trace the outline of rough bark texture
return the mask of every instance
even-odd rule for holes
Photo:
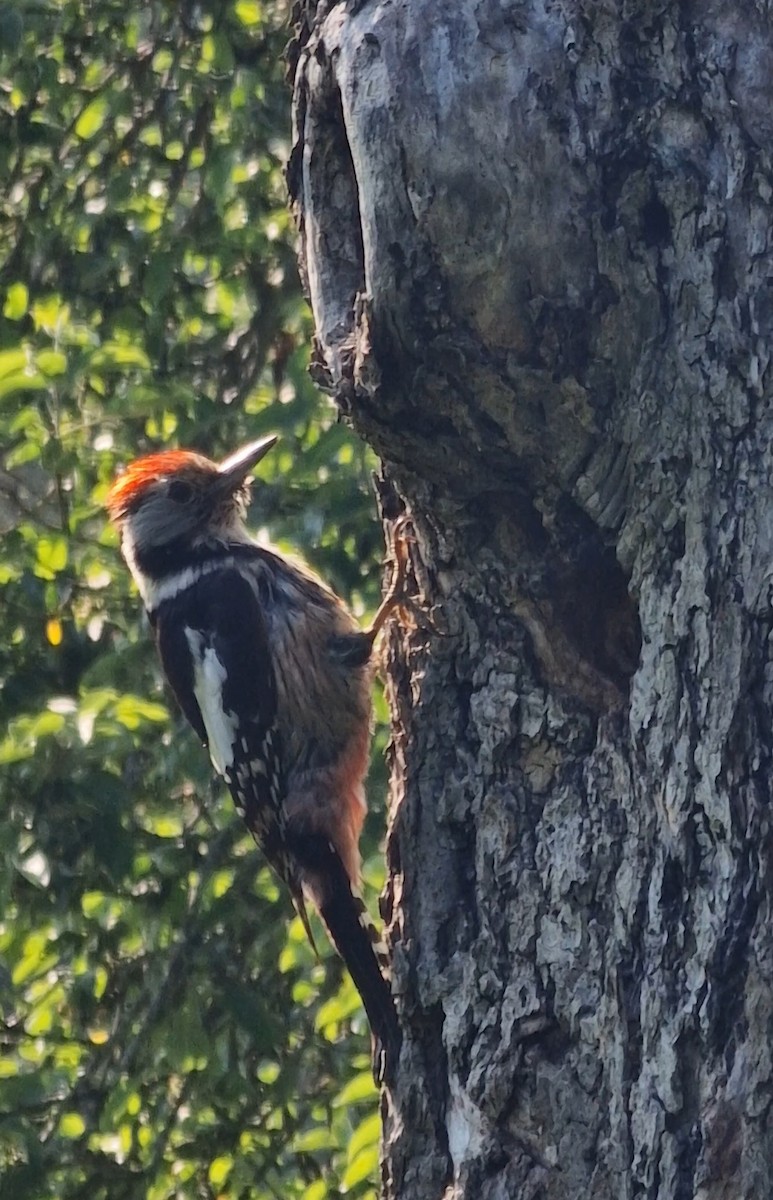
[[[445,630],[394,633],[390,653],[394,721],[390,912],[396,982],[407,1038],[397,1082],[385,1099],[384,1195],[394,1200],[461,1199],[768,1200],[773,1178],[773,970],[771,833],[773,480],[770,346],[773,26],[764,0],[650,3],[556,0],[385,0],[306,4],[300,6],[293,54],[295,141],[289,176],[318,338],[317,371],[350,420],[384,457],[387,516],[405,505],[413,516],[416,585]]]

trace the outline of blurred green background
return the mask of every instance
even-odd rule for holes
[[[217,455],[273,430],[283,439],[262,468],[251,515],[254,528],[302,554],[364,615],[378,604],[382,543],[369,486],[371,462],[306,376],[312,324],[299,287],[282,171],[289,151],[289,89],[282,76],[290,6],[280,1],[14,0],[0,4],[0,1072],[0,1197],[4,1200],[165,1200],[172,1197],[322,1200],[343,1191],[358,1199],[375,1196],[379,1128],[365,1020],[355,992],[334,955],[317,964],[284,893],[264,866],[201,750],[162,686],[148,629],[101,507],[108,485],[122,463],[161,446],[181,445]],[[376,739],[365,853],[369,903],[382,882],[383,730]]]

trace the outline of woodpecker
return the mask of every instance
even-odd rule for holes
[[[139,590],[152,627],[164,672],[185,716],[208,750],[216,772],[225,779],[236,807],[271,866],[286,884],[313,945],[304,900],[315,905],[361,996],[374,1036],[374,1062],[378,1074],[390,1069],[399,1050],[400,1034],[393,1000],[374,949],[374,932],[356,892],[360,863],[358,844],[365,814],[364,781],[368,764],[371,729],[372,651],[375,637],[397,602],[397,577],[369,630],[361,631],[340,598],[305,566],[254,540],[244,526],[253,470],[278,439],[274,436],[249,444],[218,463],[191,451],[171,450],[133,461],[113,484],[106,499],[109,516],[120,532],[122,553]]]

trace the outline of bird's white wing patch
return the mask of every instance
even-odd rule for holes
[[[226,670],[213,647],[207,644],[204,636],[200,630],[185,628],[185,634],[191,653],[194,674],[193,689],[206,730],[210,755],[215,770],[223,777],[234,762],[234,747],[237,735],[237,719],[235,714],[226,710],[223,703],[223,686],[227,678]]]

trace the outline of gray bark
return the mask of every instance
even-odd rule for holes
[[[388,517],[406,506],[416,529],[410,548],[417,592],[437,613],[438,632],[406,625],[391,635],[389,688],[395,721],[389,902],[395,985],[407,1034],[399,1076],[385,1099],[384,1195],[397,1200],[472,1198],[768,1200],[773,1186],[773,970],[771,837],[773,472],[770,362],[773,24],[766,2],[611,3],[600,0],[382,0],[314,5],[301,6],[293,59],[295,136],[289,176],[317,333],[316,375],[386,462],[382,491]]]

